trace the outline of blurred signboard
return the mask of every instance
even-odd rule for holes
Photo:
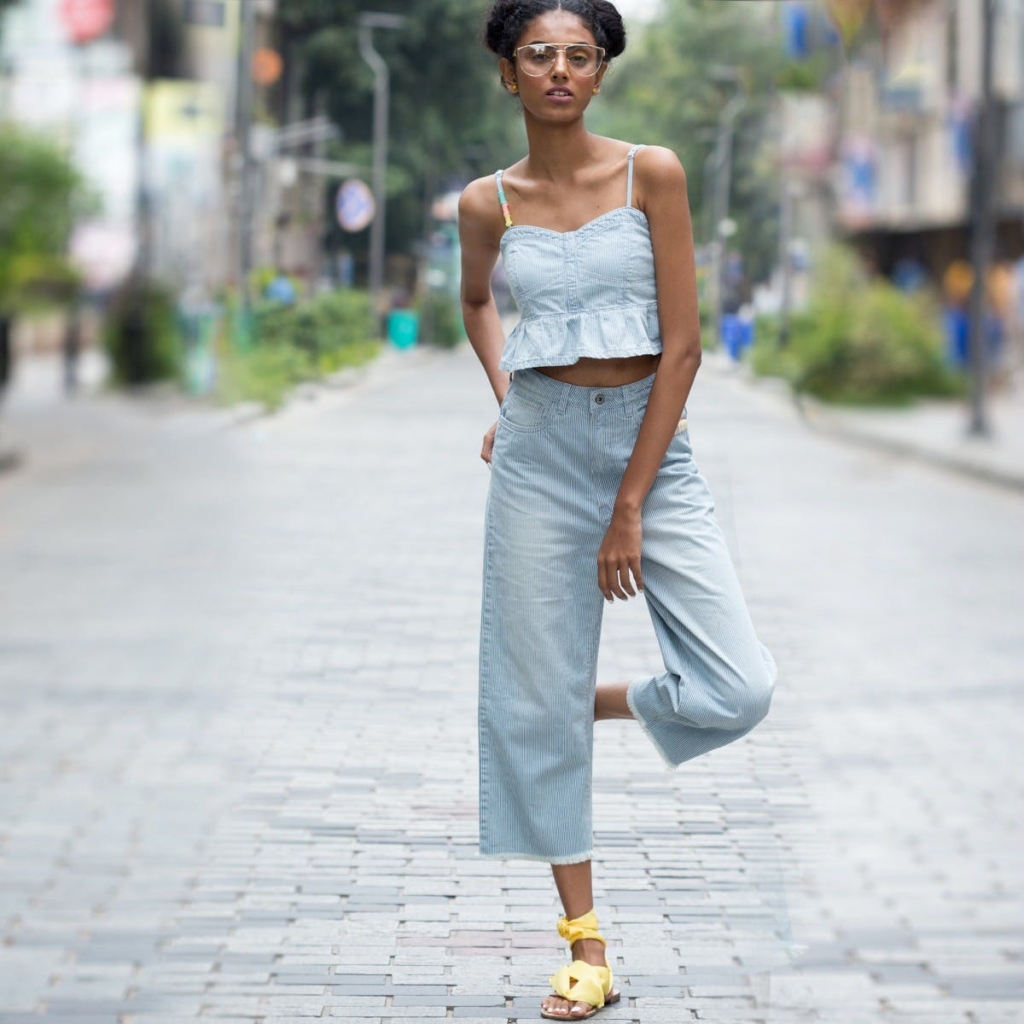
[[[71,257],[84,273],[87,287],[96,291],[108,290],[120,284],[133,268],[137,252],[136,209],[140,171],[137,136],[141,93],[140,81],[132,76],[86,77],[77,84],[73,128],[73,160],[100,198],[103,207],[98,215],[77,224],[70,242]]]
[[[149,205],[150,270],[159,277],[181,286],[220,279],[226,248],[221,167],[224,120],[223,94],[215,83],[184,80],[160,80],[148,85],[145,97],[146,180]]]
[[[844,141],[838,182],[839,220],[849,230],[865,229],[877,219],[879,200],[879,184],[878,155],[874,141],[869,136],[853,136]]]
[[[346,231],[352,233],[363,231],[373,220],[376,213],[376,206],[372,190],[360,179],[351,179],[343,184],[338,190],[336,202],[336,211],[339,224]]]
[[[211,27],[224,27],[226,23],[225,3],[221,0],[186,0],[184,15],[186,23]]]
[[[114,0],[61,0],[58,10],[60,19],[71,41],[75,43],[84,43],[104,35],[112,25],[114,18]]]
[[[834,133],[834,114],[827,98],[811,93],[784,92],[779,94],[779,112],[780,130],[778,146],[780,164],[784,168],[803,172],[807,176],[823,175],[830,167]]]

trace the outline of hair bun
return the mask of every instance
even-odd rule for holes
[[[626,48],[627,34],[621,14],[610,0],[588,0],[595,13],[595,18],[602,29],[606,40],[604,44],[608,59],[613,59],[621,55]]]
[[[486,17],[484,32],[484,44],[498,56],[511,59],[517,42],[526,26],[535,19],[552,11],[563,11],[577,16],[589,26],[598,44],[604,48],[608,61],[624,53],[626,45],[626,30],[620,12],[610,0],[494,0]]]

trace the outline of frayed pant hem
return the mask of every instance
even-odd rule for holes
[[[674,770],[678,767],[678,763],[671,759],[648,725],[639,712],[634,702],[633,693],[634,687],[640,683],[647,681],[645,677],[631,681],[627,688],[626,695],[627,704],[631,712],[643,731],[657,751],[667,768]]]
[[[486,853],[480,852],[480,857],[485,859],[504,860],[524,860],[547,863],[558,866],[582,863],[593,859],[593,850],[578,854],[574,854],[557,857],[552,857],[544,855],[518,852],[496,853]]]

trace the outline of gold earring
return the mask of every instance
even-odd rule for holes
[[[511,83],[509,87],[510,91],[514,93],[518,91],[518,85],[515,83]]]
[[[596,87],[592,90],[594,95],[598,94],[600,91],[600,87]]]

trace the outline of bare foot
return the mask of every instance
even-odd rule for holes
[[[574,1002],[553,994],[546,997],[541,1004],[542,1009],[546,1012],[563,1016],[568,1020],[576,1019],[586,1014],[593,1008],[591,1004],[583,1002]],[[582,939],[573,944],[571,952],[573,960],[582,960],[595,966],[607,966],[605,947],[601,942],[595,939]]]

